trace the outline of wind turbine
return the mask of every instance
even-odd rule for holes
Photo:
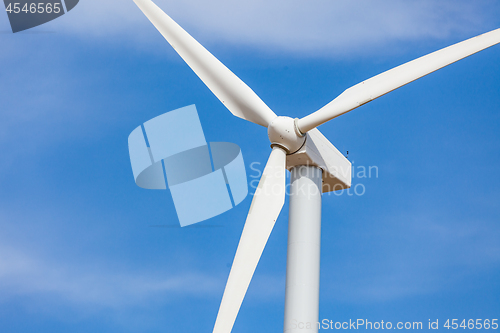
[[[324,123],[428,74],[500,42],[500,28],[429,54],[377,75],[348,89],[324,107],[301,119],[278,116],[242,81],[150,0],[133,0],[141,10],[190,67],[233,115],[268,128],[272,150],[252,202],[240,240],[222,299],[213,332],[218,333],[230,333],[261,255],[285,201],[285,170],[289,168],[291,175],[285,305],[284,332],[295,330],[303,332],[317,332],[319,312],[320,235],[321,231],[321,193],[351,187],[351,163],[315,128]]]

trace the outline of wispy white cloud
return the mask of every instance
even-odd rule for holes
[[[174,273],[146,272],[140,274],[126,271],[113,271],[101,265],[90,267],[73,263],[56,262],[11,246],[0,246],[0,291],[3,301],[7,301],[11,297],[47,297],[53,300],[59,300],[62,306],[81,308],[95,307],[117,309],[149,303],[160,299],[165,302],[183,297],[201,298],[214,295],[214,291],[219,291],[222,281],[212,276],[196,272]]]
[[[363,0],[337,0],[333,1],[317,0],[308,1],[292,0],[257,1],[253,0],[236,1],[224,0],[207,1],[191,0],[183,1],[155,0],[158,5],[204,44],[226,43],[260,49],[266,52],[285,52],[309,56],[363,54],[370,50],[382,50],[395,42],[443,39],[456,36],[461,38],[494,28],[499,21],[492,13],[499,6],[492,0],[466,1],[440,1],[426,0],[410,1],[388,0],[383,1]],[[90,0],[81,3],[61,24],[60,28],[85,37],[125,38],[131,43],[150,41],[153,37],[153,30],[147,20],[132,1],[115,0],[105,1]]]
[[[427,213],[409,212],[403,216],[395,217],[387,217],[386,222],[378,221],[376,227],[368,227],[363,231],[359,231],[359,237],[366,243],[365,247],[378,246],[379,250],[376,254],[372,253],[358,254],[355,258],[351,255],[323,266],[323,276],[328,276],[323,285],[326,293],[337,299],[350,303],[364,303],[392,301],[409,297],[428,295],[440,291],[451,291],[459,285],[463,287],[464,281],[472,281],[485,274],[490,274],[491,270],[498,269],[500,262],[500,229],[497,224],[487,220],[454,219],[449,216],[441,216],[440,212],[435,211]],[[348,252],[353,249],[344,244]],[[474,283],[466,283],[466,285],[473,287]],[[391,247],[383,247],[386,242]],[[334,270],[329,265],[335,265]]]

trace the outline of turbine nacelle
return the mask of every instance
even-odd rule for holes
[[[271,147],[278,147],[282,149],[287,153],[286,160],[286,168],[289,170],[296,166],[305,165],[319,167],[322,171],[322,192],[327,192],[340,190],[349,188],[351,185],[351,164],[335,146],[316,128],[311,130],[305,134],[301,133],[297,125],[298,119],[294,119],[284,116],[280,116],[272,120],[268,127],[268,135],[271,143]]]
[[[316,127],[305,134],[305,142],[299,150],[286,156],[286,168],[291,171],[292,168],[299,166],[314,166],[322,170],[322,193],[346,189],[351,187],[352,176],[351,175],[351,162],[323,135]]]
[[[272,146],[277,146],[285,150],[288,154],[292,154],[298,151],[304,144],[306,140],[306,136],[301,133],[297,126],[297,119],[293,119],[289,117],[284,116],[280,116],[272,120],[268,127],[268,136],[270,140]]]

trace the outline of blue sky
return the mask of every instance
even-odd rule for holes
[[[6,13],[0,16],[0,154],[0,332],[211,332],[230,267],[251,200],[250,196],[234,209],[191,228],[180,228],[169,191],[148,191],[135,186],[128,156],[127,137],[136,126],[162,113],[196,103],[207,141],[230,141],[241,146],[250,182],[257,174],[249,165],[262,169],[270,150],[266,129],[232,116],[172,50],[132,1],[82,1],[71,12],[54,21],[22,33],[11,34]],[[323,196],[322,257],[320,319],[339,321],[362,318],[374,321],[420,321],[453,319],[499,318],[500,308],[500,95],[500,46],[496,46],[445,68],[319,127],[342,152],[348,151],[357,172],[362,167],[377,166],[378,177],[352,179],[354,185],[364,186],[365,195],[332,194]],[[278,114],[300,118],[322,107],[348,87],[409,60],[470,37],[500,27],[500,4],[495,1],[308,1],[156,1],[159,5],[241,78]],[[288,207],[286,203],[266,248],[236,322],[233,332],[282,331]]]

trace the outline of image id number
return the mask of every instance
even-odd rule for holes
[[[34,14],[37,13],[41,14],[44,13],[53,13],[57,14],[61,12],[60,3],[53,3],[47,2],[49,3],[29,3],[31,4],[26,3],[21,9],[21,3],[11,3],[7,6],[6,10],[9,14],[12,13],[16,14],[21,12]]]
[[[465,329],[498,329],[498,319],[475,319],[477,320],[471,319],[468,320],[464,319],[459,323],[459,319],[453,319],[451,320],[451,322],[449,318],[443,326],[448,329],[456,329],[460,328]]]

